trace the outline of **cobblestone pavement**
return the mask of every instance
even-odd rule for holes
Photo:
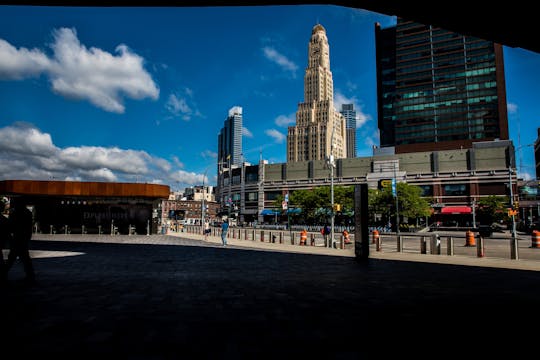
[[[23,282],[22,264],[18,261],[1,289],[2,328],[5,332],[0,339],[4,354],[20,353],[25,359],[32,356],[52,356],[56,358],[87,359],[113,355],[120,359],[282,359],[299,358],[352,359],[395,356],[417,358],[491,356],[525,356],[535,351],[534,328],[539,324],[540,316],[535,308],[540,300],[540,272],[522,269],[419,261],[412,255],[406,259],[375,254],[365,262],[356,260],[351,249],[343,250],[296,246],[294,253],[289,246],[279,244],[253,244],[251,249],[232,240],[227,248],[220,246],[218,237],[209,239],[165,236],[52,236],[38,235],[32,243],[32,256],[37,275],[37,284],[28,285]]]

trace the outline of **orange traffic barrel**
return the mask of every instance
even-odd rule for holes
[[[534,248],[540,248],[540,231],[536,230],[534,230],[531,235],[531,247]]]
[[[475,241],[475,237],[474,233],[470,230],[469,229],[466,233],[466,242],[465,246],[474,246],[476,245]]]
[[[380,237],[378,230],[374,229],[376,230],[373,230],[372,235],[372,242],[373,244],[377,243],[378,239],[379,241],[379,235]]]

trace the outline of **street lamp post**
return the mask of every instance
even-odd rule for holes
[[[205,170],[203,177],[202,186],[202,192],[201,211],[201,228],[203,233],[204,233],[205,215],[205,179],[207,174],[208,168],[208,166]]]
[[[514,198],[513,194],[512,175],[513,171],[511,167],[509,167],[509,177],[510,199],[510,204],[512,224],[511,241],[511,259],[519,259],[518,250],[518,246],[516,234],[515,213],[513,212],[517,209],[514,209]]]
[[[393,192],[394,192],[396,208],[396,235],[399,240],[400,232],[399,226],[400,228],[399,219],[399,204],[397,186],[396,164],[397,163],[394,163],[393,166],[394,184],[395,188]]]
[[[334,237],[334,223],[335,219],[334,206],[334,170],[335,164],[333,155],[331,152],[330,156],[330,160],[331,182],[331,227],[330,240],[328,245],[329,247],[333,247]]]

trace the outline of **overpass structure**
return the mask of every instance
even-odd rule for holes
[[[537,40],[537,15],[532,3],[521,0],[516,0],[504,5],[492,2],[478,4],[470,1],[458,0],[439,2],[428,2],[417,0],[330,0],[326,1],[316,0],[307,1],[297,0],[196,0],[174,1],[155,0],[138,2],[137,6],[199,7],[214,6],[256,6],[279,5],[334,5],[367,10],[390,16],[396,16],[421,23],[433,25],[465,35],[470,35],[493,41],[511,47],[519,47],[533,52],[540,53],[540,44]],[[67,0],[34,1],[30,0],[0,2],[0,4],[14,5],[81,6],[111,6],[128,7],[124,1],[114,0],[109,1],[101,0],[82,0],[75,3]]]

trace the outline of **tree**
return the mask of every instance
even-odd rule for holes
[[[328,222],[331,212],[331,201],[330,186],[318,186],[311,189],[295,190],[289,194],[289,203],[291,207],[301,208],[302,212],[296,216],[299,222],[311,224],[322,224]],[[354,210],[354,188],[351,186],[336,186],[334,189],[334,203],[342,205],[339,214],[352,214]],[[274,203],[281,205],[283,197],[279,196]]]
[[[431,206],[428,198],[422,197],[422,189],[418,186],[402,182],[397,184],[397,190],[399,210],[398,213],[401,218],[405,217],[416,220],[431,215]],[[368,190],[368,205],[370,213],[370,223],[382,225],[390,222],[395,223],[396,211],[396,203],[395,198],[392,193],[392,189],[387,187],[380,190],[376,189],[372,189]]]
[[[485,197],[478,200],[478,208],[477,213],[478,219],[481,224],[491,225],[492,223],[501,221],[502,220],[506,220],[508,216],[506,210],[507,205],[509,201],[508,197],[504,196],[499,196],[491,195],[486,197]]]

